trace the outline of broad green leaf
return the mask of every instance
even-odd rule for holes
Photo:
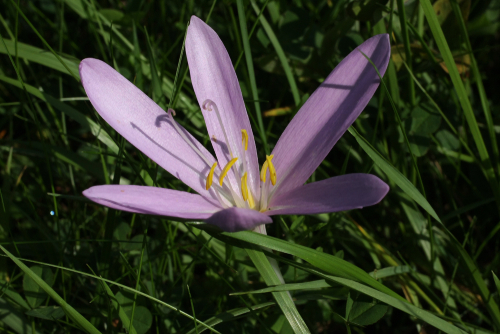
[[[54,320],[54,321],[64,316],[64,312],[62,308],[58,306],[49,306],[45,307],[42,307],[30,310],[24,314],[35,317],[46,320]]]
[[[137,334],[145,334],[150,328],[152,324],[152,320],[153,320],[151,312],[147,308],[143,306],[136,306],[134,312],[133,326],[135,327]],[[132,308],[126,308],[125,312],[129,319],[131,318],[132,314]],[[128,329],[124,323],[124,328]]]
[[[349,322],[361,326],[365,326],[370,325],[378,321],[386,314],[389,309],[389,306],[379,303],[372,298],[368,297],[364,295],[358,295],[354,300],[349,313],[346,318]]]
[[[348,130],[355,138],[361,147],[381,170],[411,198],[440,223],[440,219],[432,207],[426,199],[406,177],[389,162],[363,137],[351,126]]]
[[[23,281],[23,287],[27,302],[29,303],[32,308],[36,308],[44,302],[47,297],[47,295],[42,287],[38,284],[36,280],[32,278],[29,274],[25,273]],[[54,279],[53,274],[50,268],[37,266],[32,266],[30,269],[33,273],[43,280],[50,288],[53,284]]]

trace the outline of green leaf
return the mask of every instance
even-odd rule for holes
[[[293,329],[294,333],[310,333],[309,329],[300,315],[289,293],[287,292],[273,292],[273,296]],[[279,271],[276,261],[267,257],[261,250],[247,249],[247,253],[268,286],[271,285],[276,285],[283,284],[276,271]],[[272,261],[275,268],[273,268]]]
[[[47,320],[56,320],[64,316],[65,313],[64,313],[63,309],[58,306],[49,306],[45,307],[42,307],[31,310],[25,313],[27,315]]]
[[[28,302],[33,309],[39,306],[44,302],[47,297],[47,295],[42,288],[29,274],[25,273],[23,283],[23,287],[27,302]],[[40,278],[50,287],[53,285],[53,281],[54,279],[53,274],[50,268],[37,266],[33,266],[29,269]]]
[[[440,219],[432,207],[426,199],[406,177],[389,162],[363,137],[351,126],[348,130],[355,138],[358,143],[361,147],[381,170],[386,174],[388,178],[398,185],[404,192],[425,210],[435,219],[441,223]]]
[[[133,325],[137,333],[138,334],[145,334],[150,328],[152,324],[152,320],[153,320],[151,312],[147,308],[143,306],[136,306],[134,313]],[[132,314],[132,308],[125,308],[125,312],[129,319],[131,318]],[[127,330],[128,330],[128,327],[124,326]]]
[[[372,298],[368,297],[364,295],[358,295],[354,302],[350,308],[350,311],[348,315],[346,315],[346,319],[351,323],[362,326],[370,325],[378,321],[386,314],[389,309],[389,306],[379,303]]]

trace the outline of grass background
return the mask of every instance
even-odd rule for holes
[[[489,333],[500,331],[499,293],[500,255],[499,249],[500,167],[497,139],[500,128],[499,66],[498,61],[500,0],[476,0],[256,1],[176,1],[2,0],[0,16],[0,172],[1,177],[0,236],[0,332],[14,333],[200,333],[209,325],[221,333],[438,333]],[[252,233],[219,234],[203,226],[109,210],[87,201],[80,193],[90,186],[117,182],[186,190],[185,186],[121,138],[95,113],[79,81],[78,62],[90,56],[106,61],[163,107],[174,107],[178,121],[206,145],[210,144],[190,81],[185,55],[181,53],[187,23],[192,14],[204,19],[221,36],[235,66],[254,131],[261,162],[298,109],[336,65],[360,43],[378,33],[391,33],[392,59],[381,86],[359,118],[312,176],[310,182],[346,173],[369,172],[387,181],[392,190],[378,206],[332,214],[275,217],[266,237]],[[275,250],[266,256],[276,258],[288,286],[273,287],[272,278],[260,270],[270,262],[257,245]],[[278,289],[289,290],[298,309],[282,301]]]

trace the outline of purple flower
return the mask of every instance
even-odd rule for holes
[[[89,188],[82,193],[94,202],[119,210],[193,220],[202,220],[230,232],[253,229],[259,225],[272,223],[271,215],[326,213],[360,208],[378,203],[388,192],[389,186],[375,176],[367,174],[347,174],[308,184],[304,184],[330,151],[334,145],[365,107],[379,85],[379,76],[360,51],[369,57],[383,76],[388,64],[390,52],[389,35],[378,35],[369,39],[348,55],[331,73],[301,108],[282,134],[271,155],[267,156],[260,170],[253,135],[238,81],[227,51],[216,33],[200,19],[192,16],[186,39],[186,51],[192,83],[205,120],[216,158],[186,130],[175,121],[175,113],[172,109],[166,113],[139,89],[104,62],[94,59],[84,59],[80,65],[81,80],[91,102],[103,119],[132,144],[170,173],[194,190],[197,194],[163,188],[129,185],[102,185]]]

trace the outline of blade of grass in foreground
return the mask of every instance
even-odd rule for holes
[[[290,294],[284,290],[280,292],[273,292],[273,296],[280,307],[295,333],[310,333],[309,329],[300,315]],[[267,257],[262,251],[258,250],[247,249],[247,252],[252,261],[268,286],[273,286],[283,284],[270,262],[275,260]]]
[[[415,306],[409,303],[403,298],[390,289],[374,279],[367,273],[361,269],[350,263],[332,255],[321,252],[296,244],[262,234],[246,231],[234,233],[223,233],[216,236],[224,241],[232,244],[236,244],[240,247],[245,247],[244,242],[254,245],[269,248],[276,251],[296,256],[308,262],[320,270],[267,252],[265,253],[269,256],[275,258],[290,265],[317,275],[322,278],[336,282],[377,299],[389,305],[418,318],[447,333],[458,334],[467,333],[429,312]],[[203,225],[198,225],[197,228],[203,228]]]
[[[79,325],[84,330],[88,333],[95,334],[101,334],[86,318],[79,313],[61,297],[41,278],[37,275],[29,268],[22,262],[0,245],[0,249],[26,274],[32,279],[53,299],[59,304],[70,318]]]

